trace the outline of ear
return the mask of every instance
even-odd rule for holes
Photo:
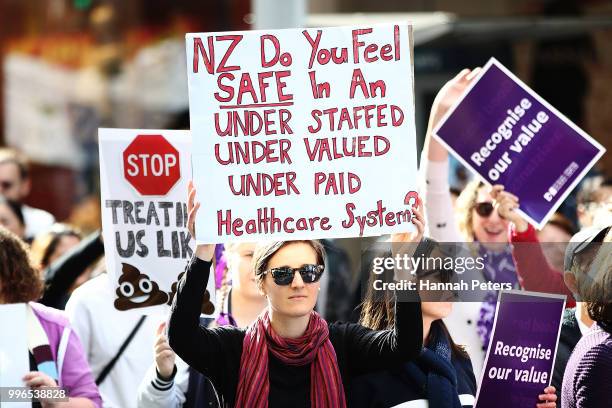
[[[571,292],[575,294],[577,293],[576,279],[575,275],[571,272],[564,272],[564,281],[566,285]]]

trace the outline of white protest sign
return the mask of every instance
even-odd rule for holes
[[[415,135],[411,27],[405,24],[352,27],[188,34],[186,41],[191,124],[194,141],[193,158],[194,181],[202,207],[198,214],[196,235],[201,242],[252,241],[258,238],[291,239],[365,236],[412,230],[412,207],[418,200],[416,193],[417,152]]]
[[[10,335],[4,335],[0,336],[0,387],[24,387],[22,379],[30,370],[29,363],[29,357],[27,345],[26,304],[24,303],[14,304],[0,305],[0,326],[10,331]],[[6,405],[12,407],[31,407],[31,402],[2,402],[2,406]]]
[[[187,185],[191,175],[190,160],[191,138],[187,131],[114,129],[99,129],[99,136],[102,218],[107,270],[116,290],[115,308],[122,311],[133,310],[145,314],[166,312],[176,292],[176,284],[193,253],[194,245],[187,228]],[[214,273],[211,273],[202,307],[203,314],[216,315],[214,293]]]

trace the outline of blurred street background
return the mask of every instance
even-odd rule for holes
[[[31,159],[32,190],[25,202],[48,211],[61,221],[65,220],[87,231],[99,228],[98,165],[97,132],[98,127],[139,128],[189,128],[184,33],[194,32],[365,24],[388,21],[408,21],[414,23],[415,37],[414,57],[417,134],[421,144],[424,136],[428,112],[436,93],[445,82],[463,68],[483,65],[491,56],[496,57],[552,104],[610,150],[612,141],[612,0],[472,0],[468,1],[434,0],[202,0],[0,0],[0,144],[18,148]],[[451,176],[451,185],[460,190],[469,178],[468,173],[457,165]],[[611,177],[612,165],[607,154],[594,171]]]

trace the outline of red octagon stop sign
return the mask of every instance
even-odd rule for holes
[[[161,135],[138,135],[128,146],[123,153],[123,157],[124,177],[141,195],[166,195],[180,178],[180,160],[178,151]]]

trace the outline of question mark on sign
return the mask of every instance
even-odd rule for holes
[[[415,191],[409,191],[405,196],[404,200],[404,204],[411,207],[411,216],[410,221],[414,223],[415,213],[416,210],[421,206],[422,202],[417,192]]]

